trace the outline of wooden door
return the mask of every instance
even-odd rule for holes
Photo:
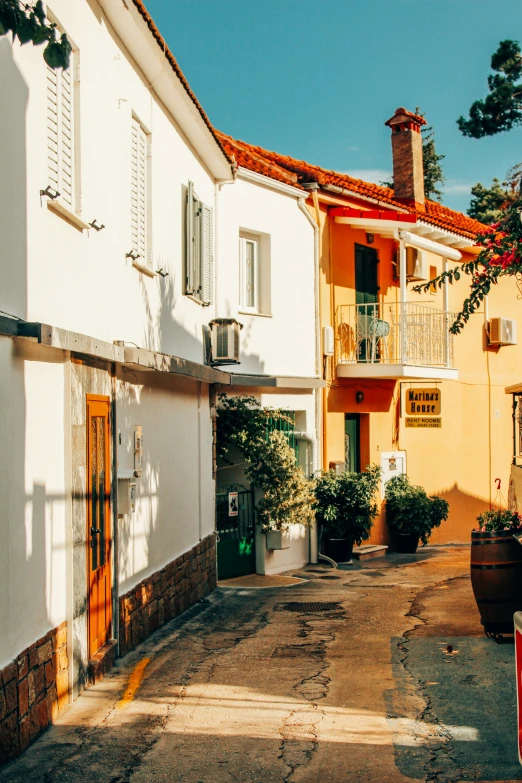
[[[110,439],[109,424],[110,402],[107,397],[87,396],[87,536],[89,639],[89,658],[93,655],[107,642],[111,635],[112,608],[111,603],[111,545],[110,488],[111,484],[110,467]]]

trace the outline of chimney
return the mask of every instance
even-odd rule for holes
[[[422,117],[407,110],[403,107],[399,107],[393,116],[384,124],[391,128],[392,136],[393,174],[395,199],[411,206],[423,207],[425,202],[423,168],[421,127],[427,123]]]

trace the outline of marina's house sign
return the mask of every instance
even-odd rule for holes
[[[442,423],[441,416],[441,388],[410,388],[406,390],[405,408],[406,418],[405,423],[406,427],[415,427],[440,428]]]

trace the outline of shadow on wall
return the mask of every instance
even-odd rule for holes
[[[450,506],[450,513],[448,519],[441,524],[440,528],[434,530],[429,540],[429,544],[439,544],[458,543],[469,544],[471,539],[471,531],[476,525],[476,519],[478,515],[489,509],[489,501],[462,491],[456,483],[452,488],[434,491],[430,494],[439,496],[447,500]],[[389,541],[388,530],[385,519],[385,508],[383,504],[379,515],[375,520],[370,539],[367,543],[388,545]]]

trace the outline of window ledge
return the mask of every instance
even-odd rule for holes
[[[271,313],[265,313],[249,310],[238,309],[238,313],[239,313],[243,315],[247,315],[256,317],[267,318],[271,318],[273,317]]]
[[[156,276],[157,273],[150,269],[150,268],[140,264],[140,263],[136,261],[132,261],[132,266],[142,273],[152,278]]]
[[[70,223],[76,228],[82,231],[92,228],[80,218],[77,214],[73,212],[60,201],[48,200],[47,203],[47,208],[51,211],[63,218]]]

